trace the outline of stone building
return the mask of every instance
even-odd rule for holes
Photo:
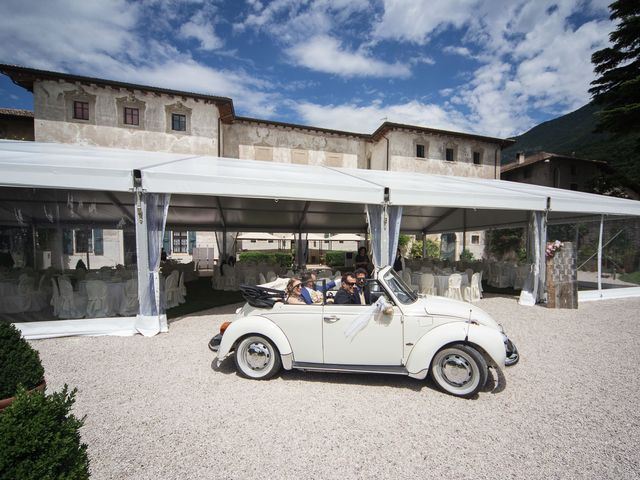
[[[506,180],[565,189],[590,192],[593,180],[605,171],[607,163],[603,161],[589,160],[546,152],[537,152],[537,153],[525,156],[522,152],[516,156],[516,161],[501,166],[501,179]]]
[[[221,97],[8,65],[0,65],[0,71],[17,84],[34,94],[33,139],[40,142],[79,143],[99,146],[227,157],[299,164],[414,172],[487,178],[500,178],[500,149],[513,142],[503,139],[389,122],[385,122],[371,134],[351,132],[236,116],[231,98]],[[198,248],[199,235],[185,231],[169,232],[164,244],[168,254],[187,260],[194,248]],[[483,242],[466,241],[466,245],[477,257],[483,255],[480,248],[472,249]],[[467,232],[467,237],[473,240],[484,236],[478,232]],[[456,245],[456,255],[460,253],[462,241]]]
[[[34,141],[34,116],[33,112],[26,110],[16,109],[0,108],[0,138],[15,140],[21,140]]]

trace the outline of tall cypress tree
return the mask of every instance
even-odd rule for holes
[[[618,22],[617,27],[610,35],[612,46],[595,52],[592,56],[592,62],[599,77],[592,82],[593,87],[589,90],[595,102],[602,105],[603,109],[599,116],[598,130],[607,131],[617,135],[636,132],[640,131],[640,0],[617,0],[609,6],[611,12],[610,19]]]

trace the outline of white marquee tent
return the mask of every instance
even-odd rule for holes
[[[506,181],[369,170],[345,169],[187,155],[113,149],[98,147],[0,140],[0,226],[48,225],[54,216],[58,225],[98,225],[135,224],[138,258],[149,262],[138,261],[139,292],[142,312],[135,318],[56,321],[47,326],[23,324],[25,333],[33,336],[76,333],[154,334],[167,326],[157,305],[159,249],[164,228],[190,227],[195,230],[287,232],[365,232],[371,226],[380,262],[386,263],[395,249],[391,247],[400,229],[409,233],[436,233],[532,224],[536,217],[539,224],[538,264],[544,261],[544,223],[606,216],[640,216],[640,202]],[[97,207],[89,217],[66,207],[71,196],[75,202],[90,202]],[[379,235],[372,227],[380,224]],[[625,289],[629,295],[637,289]]]

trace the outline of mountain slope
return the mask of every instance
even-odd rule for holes
[[[607,133],[594,133],[597,120],[596,114],[600,111],[600,107],[590,103],[579,109],[561,117],[542,123],[516,138],[515,144],[503,150],[502,159],[502,164],[514,161],[517,152],[524,152],[528,154],[540,151],[544,151],[567,155],[574,155],[581,158],[607,161],[614,169],[619,180],[626,184],[635,185],[640,185],[640,131],[621,137],[615,137]]]

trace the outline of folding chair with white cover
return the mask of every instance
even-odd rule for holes
[[[173,270],[166,279],[165,283],[166,309],[175,307],[179,305],[181,296],[179,289],[179,273],[177,270]]]
[[[127,316],[136,315],[139,311],[138,287],[138,283],[137,279],[129,279],[125,284],[126,308],[120,311],[120,315]]]
[[[292,278],[294,276],[294,272],[290,269],[285,273],[285,277],[290,278]]]
[[[266,278],[267,282],[272,282],[276,280],[277,278],[277,276],[275,272],[271,270],[270,269],[267,273]]]
[[[50,304],[53,308],[53,315],[58,317],[59,311],[60,295],[57,283],[55,278],[51,278],[52,297],[51,298]]]
[[[464,300],[461,288],[462,279],[460,274],[451,274],[448,279],[448,288],[446,294],[447,297],[459,300]]]
[[[464,296],[466,301],[473,302],[481,300],[480,281],[480,273],[473,273],[469,286],[465,287],[464,292]]]
[[[184,303],[187,292],[184,281],[185,273],[181,272],[179,278],[179,282],[178,286],[180,293],[182,297],[182,302],[180,303]]]
[[[417,286],[412,285],[411,270],[407,268],[408,269],[403,269],[402,274],[402,278],[407,285],[408,286],[409,286],[411,290],[415,290]]]
[[[474,274],[474,273],[473,269],[469,268],[467,268],[466,271],[465,271],[468,278],[469,283],[471,283],[472,279],[472,277]]]
[[[87,303],[87,297],[78,293],[74,293],[70,280],[66,277],[62,276],[58,278],[59,295],[58,312],[58,318],[81,318],[85,315]]]
[[[261,271],[258,275],[258,284],[261,285],[267,283],[267,281],[263,273]]]
[[[109,307],[107,298],[108,290],[107,284],[101,280],[86,280],[87,301],[86,316],[88,318],[103,318],[108,316]]]
[[[435,286],[435,279],[433,274],[427,273],[423,273],[420,278],[420,290],[419,290],[421,294],[430,295],[437,295],[437,289]]]

